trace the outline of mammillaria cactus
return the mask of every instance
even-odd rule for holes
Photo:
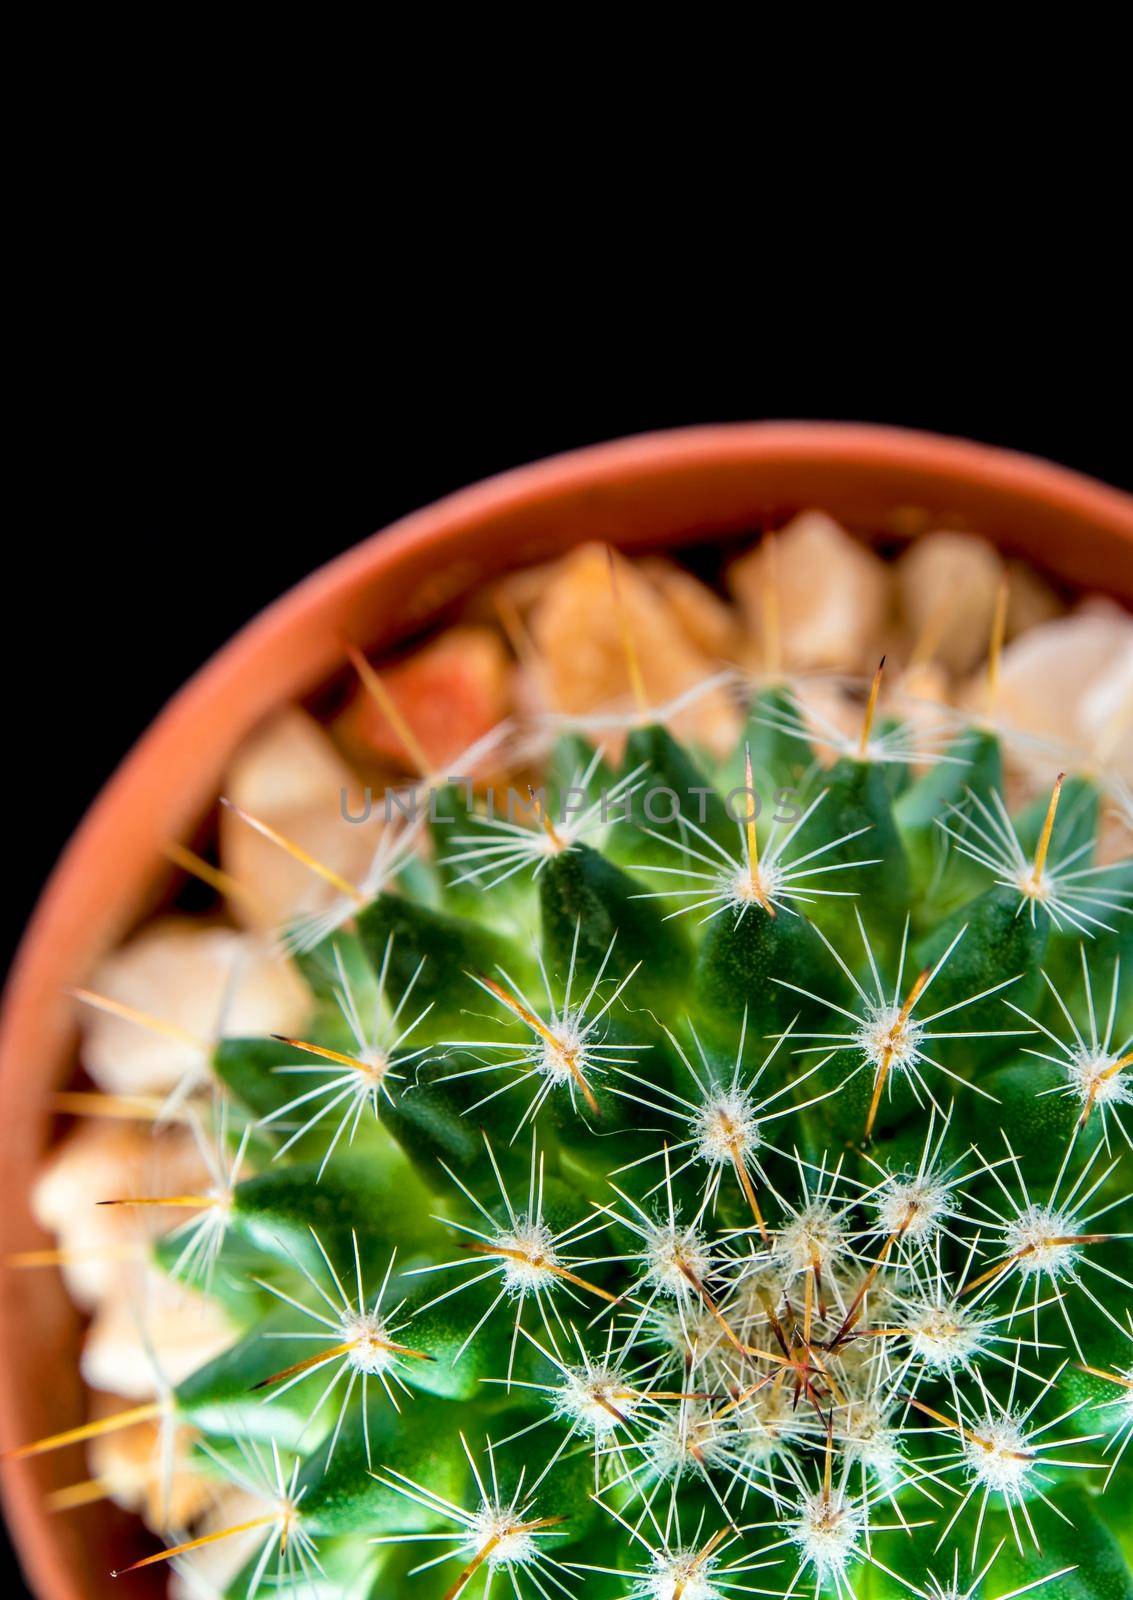
[[[759,684],[735,749],[721,761],[680,743],[643,705],[630,719],[618,770],[574,731],[558,735],[523,801],[451,783],[420,818],[396,808],[362,888],[337,878],[335,906],[288,932],[294,961],[316,1001],[303,1037],[225,1038],[211,1051],[210,1190],[106,1200],[192,1209],[155,1247],[167,1270],[221,1302],[240,1332],[232,1347],[144,1409],[201,1473],[242,1490],[244,1513],[148,1558],[173,1561],[191,1593],[212,1594],[199,1558],[230,1538],[251,1547],[228,1594],[443,1600],[482,1594],[720,1600],[750,1594],[989,1600],[1041,1587],[1050,1600],[1128,1597],[1130,1467],[1120,1460],[1133,1428],[1133,1294],[1131,864],[1096,867],[1091,854],[1103,796],[1089,776],[1061,775],[1043,800],[1010,814],[994,723],[910,723],[882,709],[878,669],[853,737],[815,723],[786,679]],[[815,759],[815,734],[837,746],[832,766]],[[196,1077],[174,1108],[201,1103]],[[284,851],[290,841],[243,813]]]

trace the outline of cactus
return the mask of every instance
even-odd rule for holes
[[[1040,806],[1008,814],[996,728],[955,724],[925,736],[878,714],[878,675],[859,732],[820,766],[795,692],[784,680],[754,694],[740,746],[716,768],[645,717],[635,718],[619,772],[575,733],[558,739],[525,816],[500,816],[448,789],[430,822],[390,831],[373,874],[291,942],[317,1004],[306,1038],[225,1040],[215,1049],[214,1189],[183,1201],[198,1209],[156,1248],[165,1267],[222,1299],[242,1331],[232,1348],[177,1386],[153,1409],[167,1426],[191,1428],[196,1466],[255,1495],[260,1512],[160,1552],[190,1578],[199,1548],[239,1531],[255,1544],[229,1594],[435,1600],[491,1594],[719,1600],[750,1594],[989,1600],[1042,1586],[1050,1600],[1133,1596],[1127,1512],[1133,1469],[1120,1458],[1133,1430],[1132,1002],[1127,963],[1133,874],[1091,861],[1100,792],[1088,778],[1061,779]]]

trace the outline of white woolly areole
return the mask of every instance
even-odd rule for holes
[[[351,1347],[346,1354],[346,1361],[359,1373],[366,1376],[381,1375],[397,1362],[397,1353],[388,1348],[389,1334],[382,1316],[376,1310],[365,1313],[350,1312],[342,1316],[340,1326],[342,1343],[351,1342]]]
[[[844,1458],[863,1465],[885,1483],[891,1483],[900,1476],[901,1452],[897,1434],[889,1427],[885,1413],[874,1401],[867,1399],[850,1399],[838,1412],[835,1424],[835,1433]]]
[[[653,1570],[643,1578],[637,1591],[642,1600],[723,1600],[722,1592],[712,1580],[712,1574],[717,1565],[717,1558],[714,1554],[702,1559],[696,1550],[691,1548],[670,1552],[653,1552]]]
[[[1046,868],[1036,874],[1033,863],[1028,862],[1021,868],[1012,868],[1017,889],[1024,898],[1043,904],[1054,894],[1056,886]]]
[[[927,1300],[911,1303],[903,1313],[902,1324],[908,1336],[911,1353],[928,1367],[943,1372],[968,1366],[984,1347],[988,1336],[988,1328],[978,1315],[956,1301],[945,1304]]]
[[[698,1110],[692,1125],[692,1134],[697,1157],[712,1165],[730,1164],[759,1148],[763,1141],[758,1118],[751,1098],[744,1090],[735,1089],[717,1093]]]
[[[828,1575],[841,1575],[858,1551],[858,1541],[864,1529],[864,1519],[859,1505],[851,1498],[835,1493],[828,1497],[822,1492],[803,1499],[799,1506],[797,1518],[789,1528],[789,1537],[799,1550],[804,1563],[814,1566],[819,1583]]]
[[[923,1240],[934,1234],[950,1210],[950,1191],[947,1185],[931,1175],[906,1174],[891,1177],[877,1197],[875,1204],[879,1229],[887,1235],[901,1233],[903,1238]]]
[[[767,902],[776,900],[784,885],[785,873],[776,863],[760,862],[756,867],[754,877],[746,866],[726,879],[730,900],[736,907],[745,909],[752,905],[763,905]]]
[[[357,1059],[362,1065],[355,1069],[355,1075],[368,1085],[375,1082],[381,1083],[391,1069],[391,1062],[387,1054],[376,1047],[367,1047],[358,1052]]]
[[[717,1423],[708,1407],[683,1405],[666,1411],[642,1442],[653,1472],[662,1479],[678,1478],[691,1466],[707,1467],[721,1462],[735,1438],[734,1431],[729,1425]]]
[[[970,1600],[973,1590],[969,1589],[965,1590],[952,1580],[942,1580],[930,1573],[926,1575],[926,1594],[930,1600]]]
[[[553,1040],[544,1040],[537,1049],[535,1063],[538,1070],[556,1086],[564,1086],[577,1082],[577,1075],[586,1076],[587,1066],[583,1030],[578,1017],[568,1014],[555,1026],[548,1030],[553,1036]]]
[[[902,1019],[901,1007],[896,1005],[871,1005],[867,1017],[859,1025],[855,1033],[855,1043],[871,1066],[876,1069],[886,1065],[891,1073],[899,1073],[907,1070],[921,1059],[920,1048],[924,1032],[923,1025],[911,1016]]]
[[[1027,1441],[1019,1423],[1009,1414],[988,1418],[968,1430],[963,1443],[963,1458],[970,1478],[993,1490],[997,1490],[1009,1498],[1020,1496],[1038,1459],[1027,1447]]]
[[[676,1306],[665,1303],[653,1307],[648,1323],[650,1335],[665,1348],[667,1368],[683,1367],[690,1362],[692,1371],[720,1351],[727,1341],[719,1322],[698,1303]]]
[[[1027,1207],[1004,1230],[1003,1240],[1006,1254],[1018,1258],[1013,1264],[1023,1277],[1044,1273],[1053,1279],[1072,1272],[1080,1252],[1079,1245],[1051,1242],[1079,1232],[1078,1223],[1075,1215],[1047,1206],[1035,1204]]]
[[[651,1284],[675,1296],[682,1297],[695,1292],[690,1276],[702,1284],[712,1271],[713,1261],[707,1242],[695,1227],[682,1228],[678,1225],[654,1225],[646,1238],[643,1253],[646,1274]]]
[[[605,1364],[588,1369],[581,1367],[568,1369],[555,1395],[555,1415],[571,1422],[580,1430],[595,1438],[604,1438],[617,1429],[620,1418],[629,1419],[641,1403],[640,1398],[627,1389],[624,1377],[615,1369]]]
[[[1083,1104],[1106,1106],[1133,1104],[1133,1077],[1123,1069],[1114,1070],[1123,1058],[1115,1055],[1077,1051],[1067,1065],[1067,1075],[1075,1093]]]
[[[792,1443],[815,1431],[806,1419],[805,1410],[795,1405],[793,1391],[789,1385],[768,1385],[751,1397],[742,1409],[740,1425],[739,1452],[745,1461],[755,1466],[768,1462],[778,1454],[788,1450]]]
[[[774,1259],[786,1266],[794,1276],[817,1268],[825,1274],[846,1246],[846,1222],[829,1206],[815,1201],[784,1224],[778,1235],[774,1250]]]
[[[559,1266],[551,1231],[544,1222],[520,1216],[513,1229],[500,1231],[495,1242],[500,1251],[515,1252],[502,1258],[504,1283],[511,1294],[517,1297],[546,1287],[553,1279],[553,1273],[549,1269]]]
[[[505,1506],[495,1502],[483,1502],[470,1523],[467,1545],[474,1554],[491,1544],[486,1560],[488,1567],[517,1566],[533,1561],[539,1553],[537,1540],[531,1531],[527,1531],[517,1516],[515,1505]]]

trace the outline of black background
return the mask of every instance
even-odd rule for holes
[[[33,385],[28,418],[35,447],[35,488],[8,548],[5,838],[3,937],[13,944],[58,851],[100,785],[171,692],[255,611],[311,569],[407,510],[490,473],[573,446],[657,427],[771,416],[883,421],[953,433],[1030,450],[1133,489],[1127,415],[1097,376],[1098,350],[1070,340],[1069,361],[1054,369],[1045,339],[1007,353],[992,335],[975,350],[914,340],[899,360],[882,363],[870,330],[853,351],[816,353],[799,343],[770,362],[763,329],[739,338],[705,333],[713,361],[694,338],[682,362],[670,356],[666,325],[631,351],[614,339],[597,349],[551,348],[540,331],[521,355],[505,357],[490,334],[474,348],[409,338],[410,356],[393,365],[387,343],[328,333],[298,355],[284,318],[249,342],[235,324],[222,336],[202,325],[149,335],[135,323],[125,352],[113,327],[102,327]]]

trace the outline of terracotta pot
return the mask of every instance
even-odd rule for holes
[[[505,474],[406,518],[321,569],[254,620],[175,697],[99,796],[53,873],[22,944],[8,986],[0,1031],[0,1134],[3,1140],[6,1204],[0,1210],[0,1257],[45,1243],[28,1212],[26,1196],[52,1129],[45,1096],[72,1071],[75,1021],[63,987],[82,981],[97,958],[120,940],[153,902],[167,876],[159,846],[189,834],[213,802],[231,752],[263,715],[284,701],[305,694],[340,665],[343,634],[379,645],[406,633],[481,579],[596,537],[630,549],[706,540],[750,528],[763,516],[817,504],[857,527],[901,536],[934,523],[973,528],[1062,578],[1133,601],[1133,499],[1062,468],[976,444],[869,426],[773,423],[689,429],[598,446]],[[0,1448],[12,1446],[82,1420],[83,1406],[77,1368],[79,1321],[54,1273],[9,1273],[0,1300]],[[90,1600],[107,1595],[107,1572],[144,1547],[134,1521],[105,1507],[52,1518],[44,1509],[43,1491],[86,1475],[77,1450],[6,1465],[3,1484],[8,1518],[30,1585],[41,1600]],[[132,1596],[161,1592],[163,1573],[130,1578]]]

